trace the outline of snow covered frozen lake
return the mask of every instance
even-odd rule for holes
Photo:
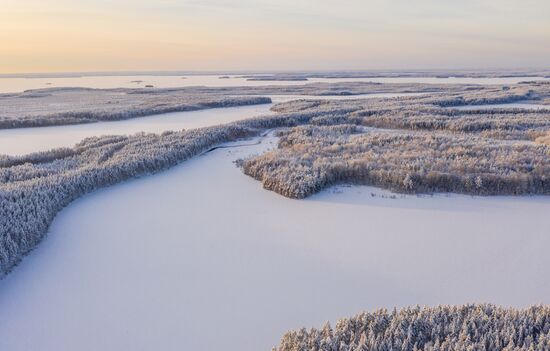
[[[53,87],[68,87],[111,88],[136,88],[151,85],[158,88],[167,88],[191,86],[208,86],[212,87],[235,86],[295,85],[323,82],[327,83],[344,82],[369,82],[392,83],[463,84],[515,84],[523,81],[544,80],[550,82],[550,78],[540,77],[515,77],[481,78],[455,77],[444,78],[432,77],[388,77],[366,78],[310,78],[306,81],[252,81],[236,76],[230,76],[226,79],[222,79],[217,75],[160,76],[156,75],[118,76],[87,76],[32,78],[16,77],[0,77],[0,93],[19,92],[26,90]]]
[[[139,179],[96,192],[76,201],[57,216],[45,241],[0,283],[0,349],[5,350],[227,350],[252,351],[271,349],[286,330],[317,325],[367,309],[422,304],[489,302],[506,306],[523,306],[550,301],[550,258],[549,254],[550,197],[395,196],[369,187],[335,187],[305,200],[292,200],[262,189],[260,183],[243,175],[232,161],[274,146],[270,136],[259,145],[219,149],[160,174]]]

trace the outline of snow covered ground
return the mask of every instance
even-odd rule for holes
[[[124,183],[86,196],[62,211],[53,223],[48,238],[8,276],[0,282],[0,350],[155,350],[269,350],[286,330],[322,324],[326,320],[351,315],[365,309],[422,304],[482,302],[516,306],[550,302],[550,265],[548,228],[550,224],[550,197],[400,196],[367,187],[335,187],[305,200],[291,200],[262,189],[260,183],[242,174],[231,161],[271,147],[275,139],[267,138],[261,145],[219,149],[160,174]]]

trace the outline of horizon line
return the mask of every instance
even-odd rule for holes
[[[348,69],[279,69],[267,70],[263,69],[221,70],[107,70],[75,71],[43,71],[29,72],[7,73],[0,73],[0,78],[41,78],[70,77],[103,76],[127,76],[136,75],[151,76],[156,75],[163,76],[192,75],[212,75],[225,74],[229,75],[246,74],[281,74],[292,73],[296,74],[321,73],[408,73],[431,72],[473,72],[477,73],[514,71],[518,73],[531,71],[533,72],[550,71],[550,66],[548,67],[503,67],[481,68],[406,68],[381,69],[375,68],[370,69],[366,68]]]

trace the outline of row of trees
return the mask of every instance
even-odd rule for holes
[[[545,134],[550,128],[550,105],[548,111],[542,111],[518,109],[512,109],[508,110],[502,109],[497,112],[484,110],[474,111],[465,111],[461,113],[450,113],[444,111],[400,110],[366,113],[362,111],[357,111],[351,116],[350,121],[356,124],[379,128],[422,130],[434,131],[439,130],[461,133],[472,133],[492,138],[534,140],[539,136]]]
[[[533,351],[550,351],[550,306],[535,306],[525,309],[502,308],[491,305],[464,305],[462,306],[412,307],[394,311],[378,310],[371,313],[365,312],[351,318],[338,321],[334,329],[328,323],[319,329],[293,331],[284,335],[278,347],[273,351],[433,351],[462,351],[466,350],[487,351],[514,351],[518,350]]]

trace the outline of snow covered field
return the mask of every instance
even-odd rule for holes
[[[260,145],[219,149],[160,174],[124,183],[86,196],[62,211],[51,227],[49,237],[7,277],[0,283],[0,350],[126,350],[269,350],[286,330],[319,325],[326,320],[350,315],[365,309],[422,304],[489,302],[506,306],[525,306],[536,303],[550,303],[550,258],[547,254],[550,201],[548,197],[397,196],[368,187],[335,187],[303,201],[291,200],[262,189],[259,183],[243,175],[231,161],[263,151],[275,140],[268,138]]]

